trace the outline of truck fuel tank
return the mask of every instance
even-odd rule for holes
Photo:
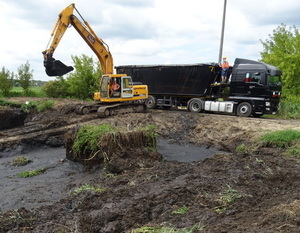
[[[205,111],[222,112],[228,113],[232,113],[233,111],[233,109],[234,103],[230,101],[205,101],[204,108]]]

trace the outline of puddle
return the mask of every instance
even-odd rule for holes
[[[214,155],[220,152],[216,149],[210,148],[209,149],[192,145],[184,145],[172,144],[170,143],[166,140],[160,138],[157,142],[157,147],[158,151],[164,158],[165,159],[170,161],[189,162],[200,161],[213,156]]]

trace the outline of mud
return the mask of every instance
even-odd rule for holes
[[[100,119],[93,115],[87,116],[78,116],[65,109],[71,109],[75,101],[60,100],[53,110],[40,114],[34,114],[25,120],[25,126],[0,131],[0,155],[1,195],[0,232],[129,232],[133,229],[144,226],[168,226],[176,229],[194,227],[194,232],[300,232],[300,210],[299,206],[300,190],[300,169],[299,159],[285,156],[283,149],[265,147],[256,140],[266,132],[284,129],[300,129],[299,121],[281,120],[258,118],[249,118],[212,114],[194,114],[184,111],[174,111],[152,110],[146,113],[131,114]],[[98,124],[110,123],[116,126],[131,128],[152,124],[156,125],[161,142],[169,147],[174,144],[174,154],[184,160],[174,159],[155,160],[146,163],[142,157],[133,163],[140,164],[132,169],[126,169],[121,173],[111,173],[102,168],[86,171],[82,165],[65,159],[64,135],[79,125]],[[195,159],[194,146],[209,149],[217,152],[201,160]],[[46,172],[32,178],[18,178],[18,172],[46,168]],[[103,188],[103,192],[88,190],[75,195],[71,192],[84,184],[88,184]],[[24,166],[16,167],[11,165],[12,160],[19,155],[28,157],[33,161]],[[252,150],[242,153],[236,153],[235,148],[243,143]],[[193,154],[179,149],[179,145],[185,148],[191,146]],[[182,214],[176,211],[184,206],[188,210]],[[141,153],[133,148],[132,155]],[[27,99],[16,99],[21,102]]]

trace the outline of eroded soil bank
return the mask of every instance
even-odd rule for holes
[[[300,226],[300,169],[299,159],[285,156],[282,149],[266,148],[254,140],[266,132],[284,129],[300,129],[299,121],[276,120],[260,118],[244,118],[211,114],[193,114],[183,111],[172,111],[154,110],[147,113],[132,114],[102,119],[91,116],[75,116],[72,112],[64,111],[70,103],[65,101],[49,112],[33,116],[20,128],[0,131],[1,154],[0,152],[0,166],[8,170],[1,180],[1,198],[0,232],[128,232],[132,229],[144,226],[168,226],[176,228],[185,228],[194,226],[194,232],[299,232]],[[174,154],[179,151],[175,146],[184,145],[202,146],[222,151],[201,161],[180,162],[167,160],[146,162],[142,159],[135,161],[136,168],[125,170],[120,174],[109,173],[103,169],[85,170],[83,166],[64,159],[66,155],[61,153],[64,149],[64,134],[78,125],[107,123],[130,128],[152,124],[156,125],[160,137],[170,145],[174,144]],[[33,178],[18,178],[18,172],[47,167],[46,172]],[[12,167],[11,162],[18,155],[29,156],[33,162],[21,167]],[[87,183],[102,188],[106,191],[100,192],[88,190],[74,195],[71,191]],[[43,150],[50,145],[57,147],[43,159],[39,149]],[[252,150],[239,154],[234,149],[242,143]],[[13,209],[9,208],[9,196],[16,201]],[[48,188],[40,189],[42,183],[47,184]],[[14,188],[9,186],[10,181],[14,183]],[[184,207],[186,212],[177,211]]]

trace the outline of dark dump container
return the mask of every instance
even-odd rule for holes
[[[183,96],[204,96],[212,83],[220,81],[220,66],[216,63],[211,63],[207,64],[196,64],[174,65],[153,65],[149,66],[143,65],[137,65],[119,66],[115,67],[118,74],[126,74],[132,77],[133,81],[148,85],[149,94],[154,95]]]

